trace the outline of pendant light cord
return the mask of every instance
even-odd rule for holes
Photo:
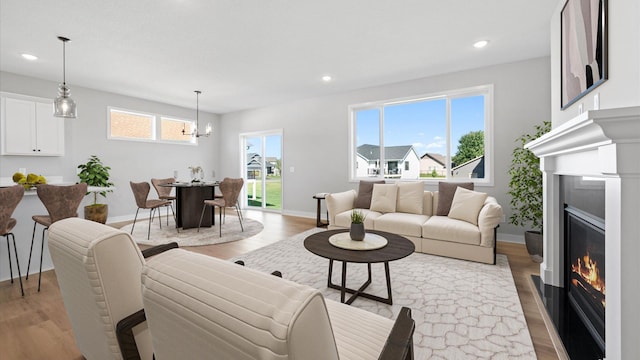
[[[66,41],[63,40],[63,85],[66,85]]]

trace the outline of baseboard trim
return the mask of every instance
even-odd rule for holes
[[[497,236],[497,241],[502,242],[525,244],[524,235],[519,235],[502,233],[498,233]]]

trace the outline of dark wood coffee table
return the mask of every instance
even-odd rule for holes
[[[389,244],[379,249],[371,250],[349,250],[336,247],[329,242],[329,239],[332,235],[350,231],[347,229],[325,231],[313,234],[307,237],[304,241],[305,248],[316,255],[329,259],[329,265],[327,286],[341,291],[341,303],[350,304],[359,296],[391,305],[393,303],[389,268],[389,262],[403,258],[413,253],[415,249],[414,244],[405,237],[398,235],[381,231],[367,230],[367,232],[379,235],[387,239]],[[364,292],[371,282],[371,263],[384,263],[387,289],[387,298],[384,298]],[[366,263],[368,268],[368,279],[357,290],[346,287],[347,269],[347,262],[356,263]],[[342,272],[341,285],[332,283],[333,261],[342,261]],[[345,293],[354,294],[345,301]]]

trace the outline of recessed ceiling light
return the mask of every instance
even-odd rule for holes
[[[330,82],[332,80],[332,76],[328,75],[324,75],[323,77],[322,75],[322,80],[325,82]]]
[[[486,46],[489,42],[490,41],[485,40],[481,40],[473,44],[474,47],[477,48],[482,48]]]
[[[21,54],[21,56],[25,59],[30,61],[34,61],[38,59],[38,57],[37,56],[25,53]]]

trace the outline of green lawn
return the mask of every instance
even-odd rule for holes
[[[280,177],[268,177],[266,181],[266,208],[275,209],[281,209],[282,188],[281,184],[282,184]],[[248,206],[261,207],[262,201],[262,184],[258,179],[256,182],[256,199],[252,200],[253,194],[253,186],[251,183],[247,183]]]

